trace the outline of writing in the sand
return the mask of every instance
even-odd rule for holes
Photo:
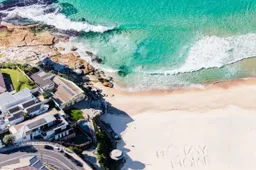
[[[180,168],[197,167],[200,166],[204,166],[208,165],[208,157],[207,146],[199,145],[186,145],[184,146],[170,146],[166,149],[162,150],[158,150],[156,153],[157,158],[164,158],[169,160],[167,161],[170,161],[171,166],[173,169]]]

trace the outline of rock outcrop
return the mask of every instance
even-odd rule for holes
[[[57,50],[51,47],[58,39],[49,32],[43,32],[36,34],[31,31],[32,26],[15,26],[8,24],[0,26],[0,54],[2,54],[2,57],[0,58],[0,62],[8,61],[8,60],[13,62],[26,63],[35,64],[39,62],[43,57],[46,57],[54,55],[58,55],[59,53]]]

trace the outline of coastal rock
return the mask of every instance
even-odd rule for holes
[[[61,51],[65,51],[65,48],[63,47],[59,47],[58,50]]]
[[[7,26],[1,25],[0,26],[0,36],[2,36],[8,34],[8,30]]]
[[[77,69],[73,71],[78,75],[80,75],[84,72],[80,69]]]
[[[73,56],[74,54],[78,59],[80,56],[81,55],[77,52],[73,52]]]
[[[11,26],[12,31],[8,31],[8,33],[6,34],[1,34],[0,39],[0,48],[16,47],[31,46],[35,46],[44,45],[49,46],[55,43],[55,37],[48,32],[44,32],[37,34],[35,34],[30,30],[23,27],[17,27]],[[7,27],[9,30],[9,27],[8,26],[4,26]],[[5,30],[7,29],[5,28],[4,28]]]
[[[109,82],[105,82],[102,84],[106,87],[113,88],[114,84],[113,86],[113,83]]]
[[[71,49],[71,51],[75,51],[79,48],[73,46]]]
[[[96,62],[100,64],[104,61],[100,58],[96,57]]]

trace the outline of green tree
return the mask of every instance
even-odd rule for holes
[[[6,145],[10,145],[14,143],[15,139],[15,137],[11,134],[6,135],[4,136],[3,141]]]

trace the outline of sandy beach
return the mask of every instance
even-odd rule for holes
[[[149,111],[161,112],[162,111],[180,110],[187,111],[208,111],[214,109],[220,109],[230,105],[234,105],[243,108],[253,109],[256,108],[255,102],[256,100],[256,79],[252,78],[249,79],[237,80],[217,83],[208,85],[201,89],[197,88],[184,89],[169,91],[157,91],[135,92],[128,92],[122,91],[115,89],[111,89],[103,87],[99,82],[97,85],[97,87],[103,90],[103,93],[108,95],[106,99],[111,105],[123,111],[129,115],[134,115]]]
[[[105,98],[114,106],[127,114],[122,114],[116,111],[106,115],[102,118],[107,122],[110,123],[115,131],[121,134],[123,140],[119,143],[118,148],[124,151],[127,159],[123,169],[145,169],[149,170],[164,169],[169,169],[216,170],[252,170],[256,168],[255,157],[256,159],[256,148],[255,144],[256,140],[256,103],[256,79],[248,79],[217,83],[207,86],[203,89],[187,89],[171,91],[160,91],[132,93],[119,91],[114,89],[104,89],[103,91],[110,96]]]

